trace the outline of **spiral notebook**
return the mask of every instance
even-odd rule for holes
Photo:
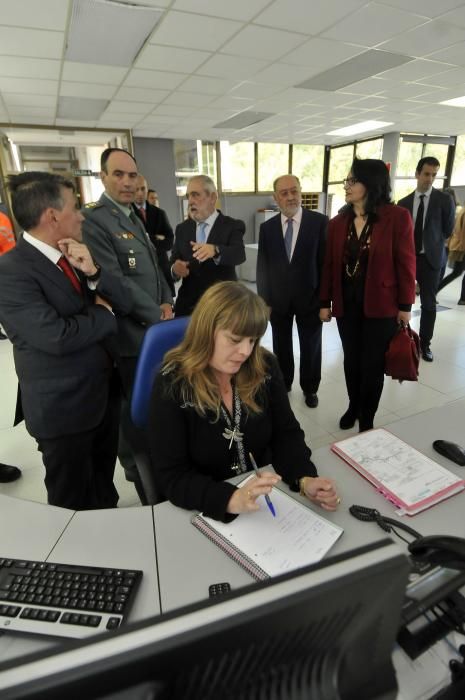
[[[385,429],[375,429],[358,434],[333,444],[331,449],[375,486],[379,492],[399,508],[398,515],[414,515],[465,489],[465,481],[460,478]]]
[[[199,514],[192,518],[192,524],[256,579],[261,580],[294,570],[320,561],[343,533],[343,529],[317,514],[309,507],[303,505],[290,496],[274,487],[271,497],[277,516],[273,518],[263,497],[257,499],[261,511],[240,514],[233,522],[226,524]]]

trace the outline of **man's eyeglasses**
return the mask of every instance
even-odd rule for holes
[[[357,183],[358,182],[359,182],[356,178],[350,177],[352,178],[347,178],[342,181],[343,187],[351,187]]]

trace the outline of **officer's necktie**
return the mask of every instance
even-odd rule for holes
[[[72,267],[66,258],[63,256],[58,260],[57,264],[61,269],[69,280],[75,289],[79,294],[83,294],[80,282],[73,270]]]
[[[289,262],[291,259],[292,248],[293,228],[293,219],[287,219],[287,227],[284,238],[285,247],[287,255]]]
[[[424,209],[424,199],[425,195],[423,193],[420,197],[420,203],[418,207],[415,223],[414,230],[414,234],[416,254],[418,254],[421,252],[423,245],[423,231]]]
[[[146,212],[146,211],[144,207],[139,207],[139,211],[141,215],[144,222],[145,224],[147,219]]]

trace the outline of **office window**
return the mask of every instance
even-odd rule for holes
[[[292,150],[292,173],[300,179],[302,192],[322,192],[323,183],[324,146],[316,145],[293,145]]]
[[[354,148],[353,144],[331,148],[330,153],[329,178],[329,182],[342,182],[343,179],[347,177],[354,158]]]
[[[255,166],[254,143],[250,142],[240,142],[232,144],[227,141],[220,141],[221,170],[221,178],[223,191],[230,192],[255,192]]]
[[[203,141],[197,140],[198,166],[199,173],[207,175],[211,177],[217,186],[217,174],[216,151],[216,143],[209,141]]]
[[[444,177],[448,153],[449,146],[446,144],[425,144],[424,152],[423,153],[423,157],[432,156],[438,159],[440,163],[440,167],[438,172],[437,177]],[[439,183],[440,188],[444,183]]]
[[[396,179],[394,185],[393,191],[391,195],[392,201],[397,202],[401,199],[409,194],[416,189],[417,184],[417,180],[413,178],[411,179],[405,178],[400,179]]]
[[[382,159],[383,143],[382,137],[377,139],[373,139],[361,142],[356,144],[356,157],[363,159],[369,158],[374,159]]]
[[[401,140],[399,147],[397,168],[396,172],[397,176],[410,177],[415,174],[416,167],[418,162],[422,156],[423,148],[423,144],[420,142],[405,142]]]
[[[278,177],[289,172],[289,144],[263,143],[258,143],[258,154],[257,158],[258,168],[258,191],[264,192],[273,191],[273,181]]]
[[[338,212],[345,204],[345,191],[341,183],[337,184],[333,184],[328,186],[328,201],[326,209],[326,212],[330,218],[336,216]]]
[[[451,186],[456,186],[465,185],[465,135],[461,135],[457,137],[455,153],[451,179]]]

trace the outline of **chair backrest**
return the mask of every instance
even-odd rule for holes
[[[166,352],[180,343],[184,336],[190,317],[180,317],[172,320],[164,321],[150,327],[145,334],[140,353],[136,370],[131,402],[131,414],[133,422],[140,428],[146,428],[148,420],[150,401],[154,380],[164,356]]]

